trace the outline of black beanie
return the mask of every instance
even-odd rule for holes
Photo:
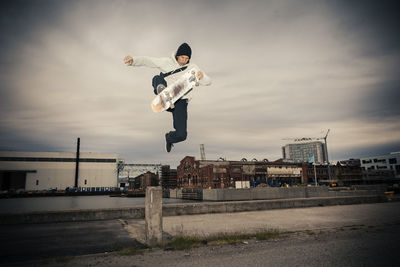
[[[192,52],[190,46],[186,43],[184,43],[180,45],[177,51],[176,56],[178,56],[185,55],[189,57],[190,60]]]

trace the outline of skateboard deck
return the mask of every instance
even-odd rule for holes
[[[191,90],[192,90],[194,86],[198,86],[199,81],[197,77],[198,69],[193,67],[185,71],[185,73],[175,82],[168,86],[153,99],[151,103],[151,107],[154,112],[157,113],[164,111],[170,108],[174,108],[174,103]]]

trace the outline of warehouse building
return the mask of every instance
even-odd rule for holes
[[[80,187],[86,188],[101,187],[117,187],[117,154],[80,153],[78,158],[77,153],[69,152],[28,152],[6,151],[0,151],[0,190],[5,191],[22,189],[28,191],[55,189],[63,190],[67,188]]]
[[[297,184],[302,183],[302,171],[301,164],[292,163],[288,163],[281,161],[270,162],[267,160],[259,161],[255,160],[249,161],[243,159],[240,161],[233,161],[219,160],[215,161],[209,160],[197,160],[193,157],[187,156],[181,160],[180,164],[177,168],[177,183],[178,187],[209,188],[236,188],[264,186],[279,186],[285,184]]]

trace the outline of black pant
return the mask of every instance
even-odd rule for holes
[[[187,100],[185,99],[180,99],[176,102],[175,103],[175,107],[169,112],[172,112],[173,118],[173,126],[175,130],[176,131],[171,131],[168,133],[166,138],[168,142],[173,143],[177,143],[186,140],[187,134]]]
[[[167,142],[173,143],[177,143],[186,140],[187,134],[187,99],[180,99],[174,103],[175,107],[171,109],[166,110],[172,113],[173,117],[173,126],[176,131],[171,131],[166,135]],[[166,83],[161,75],[158,75],[153,78],[152,85],[154,89],[154,93],[156,94],[156,88],[160,83],[167,87]]]

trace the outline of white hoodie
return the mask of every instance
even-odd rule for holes
[[[133,57],[133,62],[132,66],[144,66],[154,68],[158,68],[161,72],[166,73],[184,67],[179,65],[175,57],[175,52],[169,57],[157,58],[153,57],[143,56],[139,56]],[[170,75],[165,78],[168,85],[171,84],[180,78],[184,74],[184,70]],[[211,84],[211,78],[203,72],[203,78],[199,81],[200,85],[204,85],[207,86]],[[195,67],[199,70],[198,66],[193,63],[189,62],[186,66],[190,69],[190,68]],[[189,99],[192,92],[191,90],[189,93],[185,95],[182,99]]]

